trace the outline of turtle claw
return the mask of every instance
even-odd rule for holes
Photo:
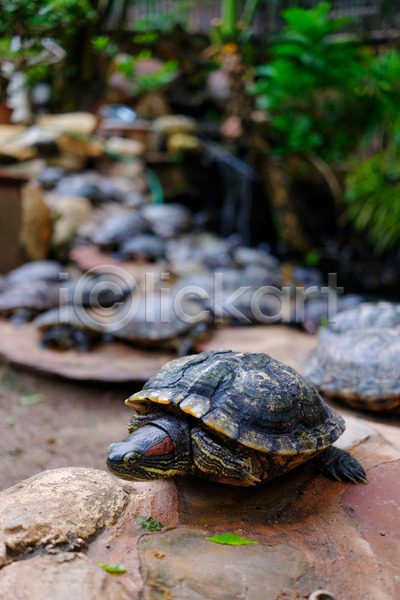
[[[329,478],[337,481],[355,483],[366,483],[368,482],[365,471],[358,461],[347,452],[338,448],[331,446],[319,454],[315,459],[320,469],[325,476]]]

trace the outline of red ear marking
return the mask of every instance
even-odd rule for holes
[[[154,455],[158,455],[169,454],[173,452],[175,448],[172,439],[168,436],[159,443],[149,449],[145,454],[147,456]]]

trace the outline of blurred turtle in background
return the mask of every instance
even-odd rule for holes
[[[205,337],[211,324],[209,312],[203,309],[200,303],[195,300],[184,298],[176,300],[172,293],[165,295],[155,292],[142,295],[132,310],[129,319],[124,319],[122,326],[112,331],[113,337],[128,342],[136,346],[152,349],[170,350],[181,356],[188,354],[192,349],[195,341]]]
[[[48,348],[62,350],[75,350],[78,352],[88,352],[93,344],[101,340],[103,333],[103,327],[96,319],[94,314],[91,318],[88,312],[82,313],[70,305],[64,305],[45,312],[37,316],[33,321],[34,324],[41,333],[40,346],[44,348]]]
[[[164,240],[153,234],[139,234],[131,238],[127,239],[121,243],[118,250],[114,255],[121,259],[125,260],[129,259],[146,261],[150,262],[154,262],[163,258],[165,254],[165,244]]]
[[[57,261],[51,260],[38,260],[34,261],[28,262],[14,269],[7,274],[6,278],[8,285],[17,285],[25,281],[35,281],[39,280],[46,281],[60,281],[60,275],[66,272],[66,267]]]
[[[324,394],[332,396],[357,409],[373,411],[400,411],[400,329],[380,328],[368,328],[360,330],[349,330],[336,335],[332,335],[323,340],[307,359],[303,368],[303,374]]]
[[[99,246],[103,250],[117,249],[119,245],[126,240],[131,238],[136,235],[142,233],[146,230],[146,223],[140,214],[134,210],[119,211],[107,217],[101,225],[92,233],[91,238],[92,243]]]
[[[371,328],[387,328],[392,329],[400,326],[400,303],[382,301],[378,302],[365,302],[355,307],[341,311],[334,319],[324,327],[320,328],[318,333],[321,339],[325,339],[334,335],[338,335],[347,331],[356,330],[360,331]]]
[[[15,324],[20,324],[30,320],[39,313],[58,306],[60,302],[60,290],[58,282],[37,280],[23,280],[17,284],[8,286],[0,295],[0,315],[10,319]]]
[[[182,205],[170,203],[172,204],[149,204],[142,207],[140,214],[143,218],[152,232],[162,238],[171,238],[182,232],[189,230],[193,224],[191,211]]]
[[[351,294],[339,296],[333,288],[329,294],[321,292],[312,294],[304,298],[304,310],[297,311],[294,307],[295,314],[291,316],[291,322],[299,324],[309,333],[314,334],[320,326],[326,324],[339,313],[351,307],[355,307],[359,305],[363,302],[363,297],[355,294]],[[300,297],[300,306],[302,305],[303,299]]]
[[[269,322],[275,322],[280,319],[281,303],[278,289],[276,296],[266,283],[263,277],[257,281],[254,275],[248,276],[246,270],[222,269],[218,272],[214,273],[201,273],[184,278],[172,288],[172,294],[179,294],[188,298],[196,298],[212,315],[214,322],[227,325],[246,325]]]

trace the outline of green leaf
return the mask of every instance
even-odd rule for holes
[[[223,544],[237,546],[243,545],[258,544],[257,541],[250,540],[234,534],[227,533],[225,534],[218,535],[205,539],[219,544]]]
[[[108,563],[97,562],[98,566],[99,566],[109,573],[118,574],[126,573],[128,571],[127,570],[122,564],[118,563],[106,564]]]
[[[33,405],[44,402],[46,398],[42,395],[44,394],[37,393],[21,396],[19,398],[19,404],[28,406]]]
[[[158,531],[162,530],[164,526],[159,521],[154,518],[150,516],[145,516],[135,515],[136,520],[142,529],[146,531]]]

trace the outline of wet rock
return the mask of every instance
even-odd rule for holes
[[[0,494],[0,543],[5,544],[9,556],[24,555],[36,547],[56,547],[62,545],[72,548],[77,548],[105,526],[113,522],[127,504],[128,494],[118,482],[105,472],[86,468],[65,468],[45,471],[6,490]]]
[[[19,561],[4,568],[0,573],[0,597],[4,600],[42,600],[49,598],[53,600],[99,600],[100,598],[116,600],[134,600],[135,596],[128,593],[117,577],[109,574],[81,554],[62,553],[56,556],[38,556],[29,560]]]
[[[143,537],[139,543],[141,566],[145,581],[144,596],[145,600],[181,600],[185,599],[202,600],[231,600],[235,598],[245,598],[249,600],[275,600],[282,588],[305,575],[308,569],[307,559],[303,553],[289,544],[279,544],[271,547],[261,544],[236,547],[217,544],[205,539],[210,536],[210,532],[193,529],[179,528],[156,536],[152,535]]]

